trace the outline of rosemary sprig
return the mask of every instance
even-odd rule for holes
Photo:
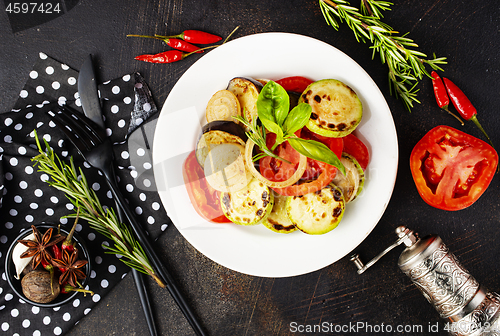
[[[253,162],[257,161],[266,156],[272,157],[290,164],[290,162],[276,155],[272,150],[268,149],[266,142],[266,131],[264,127],[257,125],[257,118],[253,119],[252,124],[245,118],[241,116],[234,116],[233,118],[246,126],[248,130],[246,133],[247,137],[251,140],[260,148],[261,152],[253,156]]]
[[[410,112],[414,102],[420,103],[417,97],[417,85],[424,75],[433,78],[424,66],[428,65],[435,70],[442,70],[438,65],[447,63],[445,57],[437,58],[434,54],[432,59],[427,59],[427,55],[414,49],[419,46],[405,34],[401,36],[388,25],[381,21],[383,17],[382,12],[390,9],[392,3],[381,0],[361,0],[360,9],[352,6],[345,0],[318,0],[323,15],[328,24],[337,30],[340,22],[345,21],[354,34],[358,42],[371,43],[373,52],[372,59],[378,52],[382,63],[386,63],[389,69],[388,73],[390,92],[401,99]]]
[[[113,242],[112,246],[103,246],[107,249],[106,253],[115,254],[122,256],[120,260],[130,267],[149,275],[162,287],[166,286],[155,273],[143,249],[134,237],[128,226],[118,220],[116,213],[112,208],[108,208],[102,205],[94,190],[90,187],[84,174],[80,167],[77,171],[72,156],[68,164],[61,160],[44,139],[45,151],[43,149],[35,131],[36,143],[40,154],[31,159],[38,167],[39,171],[47,174],[51,178],[47,181],[49,185],[65,193],[68,198],[75,207],[75,209],[79,209],[79,217],[87,221],[94,230],[108,238]],[[71,218],[76,218],[77,214],[72,214],[64,217]]]

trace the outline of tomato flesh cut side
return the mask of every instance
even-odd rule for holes
[[[427,133],[415,146],[410,157],[410,168],[418,191],[423,200],[432,206],[440,209],[453,211],[463,209],[473,204],[482,195],[489,185],[495,173],[498,163],[498,154],[490,145],[479,139],[448,126],[438,126]]]

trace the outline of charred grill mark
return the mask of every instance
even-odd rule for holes
[[[341,131],[347,128],[347,125],[345,123],[341,123],[337,125],[337,129],[340,131]]]
[[[344,86],[346,87],[350,90],[350,94],[355,97],[357,97],[357,94],[356,93],[350,86],[346,85]]]
[[[313,99],[314,99],[315,102],[320,103],[321,103],[322,98],[318,95],[315,95]]]
[[[293,225],[285,226],[276,221],[273,220],[268,218],[268,222],[272,225],[273,228],[279,231],[290,231],[295,229],[295,226]]]
[[[270,201],[270,194],[266,191],[264,191],[261,198],[263,202],[263,206],[264,208],[267,207],[267,206]]]
[[[338,202],[340,202],[342,199],[342,194],[339,190],[335,189],[333,193],[334,200]]]
[[[260,217],[261,215],[262,217],[263,212],[262,208],[261,210],[260,208],[258,211],[257,209],[256,215]]]
[[[332,212],[332,216],[335,218],[339,217],[342,213],[342,208],[341,206],[337,206]]]
[[[331,123],[330,123],[326,126],[329,128],[333,129],[337,126],[335,124]]]
[[[317,114],[313,112],[314,113],[311,113],[310,119],[314,120],[318,119],[318,114]]]

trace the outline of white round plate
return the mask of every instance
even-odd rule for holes
[[[235,39],[205,54],[186,71],[172,89],[162,108],[156,127],[153,149],[154,175],[160,196],[168,214],[182,235],[199,251],[212,260],[230,269],[253,276],[272,277],[295,276],[318,270],[335,262],[346,255],[362,242],[375,226],[384,212],[392,194],[397,173],[398,155],[397,136],[391,112],[382,94],[374,82],[364,70],[347,55],[330,45],[310,37],[286,33],[262,33]],[[234,224],[215,224],[204,221],[193,209],[183,183],[182,164],[189,153],[194,149],[202,127],[206,123],[205,114],[206,104],[215,92],[226,87],[233,77],[247,77],[271,79],[279,79],[287,76],[304,76],[314,80],[329,78],[337,79],[349,85],[360,97],[364,110],[363,119],[355,132],[368,146],[371,158],[366,174],[366,181],[363,191],[354,202],[347,204],[343,219],[337,228],[324,235],[308,235],[299,231],[288,234],[275,233],[261,225],[247,227]]]

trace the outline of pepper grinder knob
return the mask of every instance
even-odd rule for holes
[[[418,240],[418,236],[411,230],[403,226],[399,226],[396,230],[396,233],[399,239],[391,245],[370,261],[365,265],[361,260],[359,254],[355,254],[351,256],[350,260],[354,263],[357,268],[357,273],[361,274],[383,257],[386,254],[394,248],[402,244],[405,244],[405,246],[409,247],[415,244]]]

